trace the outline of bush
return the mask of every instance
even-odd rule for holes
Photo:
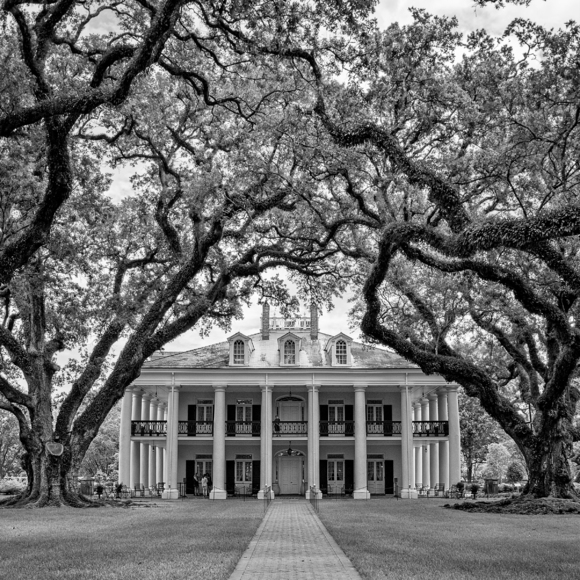
[[[509,484],[503,483],[498,485],[498,492],[501,493],[513,492],[514,490],[514,486]]]
[[[26,484],[20,481],[16,480],[5,479],[5,480],[0,481],[0,494],[12,495],[16,495],[24,492],[26,488]]]

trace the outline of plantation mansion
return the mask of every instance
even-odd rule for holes
[[[271,317],[268,303],[263,305],[261,332],[249,335],[235,333],[227,341],[185,352],[158,352],[144,364],[141,375],[125,393],[122,403],[120,430],[119,481],[134,488],[164,485],[163,498],[172,499],[194,491],[194,477],[209,473],[212,480],[211,498],[223,499],[242,490],[263,497],[265,489],[278,494],[313,494],[340,493],[364,500],[375,494],[394,494],[397,488],[402,498],[416,498],[419,492],[428,494],[437,484],[451,485],[460,481],[460,445],[457,387],[436,376],[428,376],[392,352],[364,346],[342,333],[332,336],[319,332],[318,310],[312,306],[310,316],[287,319]]]

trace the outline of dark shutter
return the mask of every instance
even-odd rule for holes
[[[319,460],[319,485],[320,489],[323,494],[328,494],[328,475],[327,460]]]
[[[328,436],[328,405],[320,405],[320,436]]]
[[[236,405],[227,405],[227,412],[226,435],[229,436],[235,436],[236,431],[235,427],[236,415]]]
[[[196,436],[196,422],[197,418],[196,413],[197,405],[188,405],[188,423],[187,432],[188,436]]]
[[[345,405],[345,419],[346,421],[350,421],[354,420],[354,406],[352,405]]]
[[[345,493],[348,495],[352,494],[354,490],[354,460],[345,460]]]
[[[392,419],[392,405],[383,405],[384,435],[387,436],[392,436],[393,432]]]
[[[260,460],[252,460],[252,495],[257,494],[261,487],[260,474]]]
[[[226,460],[226,491],[228,495],[235,495],[235,460]]]
[[[384,479],[385,477],[385,494],[394,494],[394,464],[393,460],[385,460]]]
[[[195,473],[195,460],[186,460],[186,494],[194,494],[195,489],[193,483],[193,477]]]
[[[260,437],[261,433],[260,431],[261,421],[261,405],[252,405],[252,436],[256,437]]]

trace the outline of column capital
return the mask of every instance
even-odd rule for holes
[[[447,392],[457,392],[459,387],[459,385],[455,384],[450,384],[445,387]]]
[[[442,397],[440,396],[446,397],[448,392],[447,387],[441,387],[437,389],[437,393],[438,397]]]
[[[212,389],[213,387],[214,392],[225,392],[227,388],[227,385],[225,384],[212,384]]]
[[[428,399],[431,401],[436,401],[438,398],[438,396],[436,392],[432,392],[428,394]]]
[[[315,384],[310,383],[306,384],[307,391],[318,392],[320,389],[321,385],[319,384],[313,383]]]
[[[133,399],[140,398],[143,394],[142,388],[137,390],[131,390]]]
[[[356,383],[352,385],[355,392],[366,392],[366,390],[368,386],[366,383]]]
[[[267,383],[260,385],[261,392],[265,392],[267,393],[268,391],[272,392],[274,387],[274,385]]]
[[[424,397],[420,399],[420,402],[421,406],[425,406],[428,405],[429,401],[430,400],[426,397]]]
[[[143,393],[142,398],[142,400],[146,402],[151,400],[152,398],[153,400],[153,395],[150,393]]]

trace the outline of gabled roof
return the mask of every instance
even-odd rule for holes
[[[254,347],[252,339],[248,336],[245,335],[240,332],[238,332],[228,338],[227,339],[228,343],[230,343],[238,339],[248,343],[250,348],[250,351],[253,351],[255,347]]]
[[[329,338],[325,346],[325,351],[329,350],[333,342],[337,341],[340,339],[346,340],[344,341],[348,343],[353,343],[353,339],[347,335],[342,332],[338,334]]]
[[[167,368],[229,368],[229,341],[218,343],[183,352],[155,352],[143,365],[143,369]],[[391,352],[369,346],[353,341],[351,345],[352,364],[351,368],[367,368],[371,369],[386,368],[407,368],[416,366],[403,358]],[[248,336],[252,341],[255,348],[250,358],[248,368],[280,368],[278,345],[278,339],[288,332],[270,332],[270,340],[263,340],[260,332]],[[309,331],[292,333],[301,340],[300,367],[327,368],[332,368],[325,355],[324,346],[333,336],[320,332],[317,339],[311,339]]]

